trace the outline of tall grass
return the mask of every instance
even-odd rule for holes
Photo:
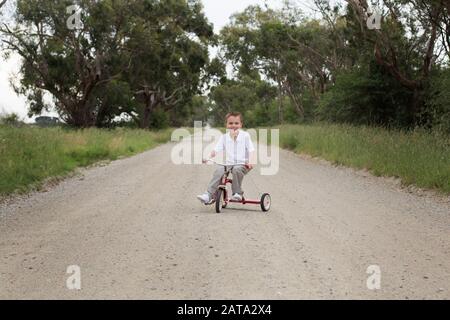
[[[440,190],[450,195],[450,136],[440,133],[421,130],[410,131],[388,130],[383,128],[365,127],[331,124],[312,124],[310,125],[286,125],[280,126],[280,147],[293,150],[298,153],[303,153],[323,158],[335,163],[357,168],[366,168],[376,176],[392,176],[401,178],[402,182],[407,185],[413,184],[420,187]]]
[[[76,130],[57,127],[51,128],[23,127],[19,128],[0,125],[0,196],[14,192],[26,191],[32,186],[39,187],[46,178],[65,175],[80,166],[86,166],[100,160],[114,160],[121,156],[129,156],[143,151],[170,140],[171,129],[152,131],[118,128],[113,130],[91,129]]]

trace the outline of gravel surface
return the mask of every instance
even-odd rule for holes
[[[275,176],[260,176],[258,166],[247,175],[244,181],[245,195],[254,198],[267,191],[272,195],[272,209],[264,214],[258,206],[233,204],[217,215],[213,207],[201,205],[195,196],[204,191],[214,169],[205,165],[173,165],[170,159],[173,143],[169,143],[133,157],[86,169],[43,192],[36,192],[24,197],[17,197],[0,205],[0,299],[108,299],[113,298],[136,299],[433,299],[450,299],[450,198],[427,192],[418,192],[402,188],[396,180],[374,177],[364,172],[337,166],[286,151],[280,150],[280,170]],[[69,265],[78,265],[81,271],[81,290],[69,290],[66,285]],[[377,265],[381,272],[380,289],[370,290],[367,286],[367,267]]]

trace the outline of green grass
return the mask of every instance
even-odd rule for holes
[[[382,128],[329,124],[312,124],[310,125],[286,125],[280,126],[280,147],[293,150],[293,151],[323,158],[334,163],[361,169],[365,168],[377,176],[388,176],[399,177],[405,185],[413,184],[419,187],[439,190],[450,195],[450,136],[439,133],[432,133],[421,130],[409,131],[389,130]]]
[[[40,187],[47,178],[63,176],[71,172],[77,167],[89,165],[101,160],[114,160],[123,156],[129,156],[152,148],[170,140],[171,129],[152,131],[118,128],[113,130],[93,129],[87,129],[77,130],[58,127],[50,128],[43,128],[27,126],[18,128],[0,125],[0,195],[6,195],[15,192],[26,192],[32,187]]]

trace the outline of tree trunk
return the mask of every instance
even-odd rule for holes
[[[301,97],[299,99],[292,90],[291,85],[289,82],[287,82],[285,88],[290,98],[290,99],[293,104],[295,108],[295,110],[299,117],[302,119],[304,118],[304,109],[302,104]]]
[[[413,100],[411,104],[410,110],[412,122],[413,125],[420,125],[420,118],[422,110],[423,104],[423,89],[419,87],[416,87],[413,93]]]
[[[283,122],[283,101],[282,90],[282,86],[280,80],[278,80],[278,109],[279,123],[282,124]]]
[[[140,128],[144,129],[148,129],[150,126],[151,116],[153,111],[158,104],[158,102],[155,96],[155,93],[151,93],[147,94],[146,92],[145,97],[145,105],[140,123]]]
[[[147,103],[146,105],[141,119],[140,127],[141,129],[145,129],[149,128],[150,124],[151,112],[151,105],[150,107]]]
[[[291,100],[294,105],[295,109],[296,112],[298,116],[302,119],[304,118],[304,109],[300,100],[302,99],[298,99],[294,94],[289,93],[290,97]]]

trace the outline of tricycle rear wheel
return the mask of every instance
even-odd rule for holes
[[[266,193],[264,193],[261,197],[261,203],[260,201],[261,209],[264,213],[265,212],[269,211],[271,204],[271,199],[270,194]]]

